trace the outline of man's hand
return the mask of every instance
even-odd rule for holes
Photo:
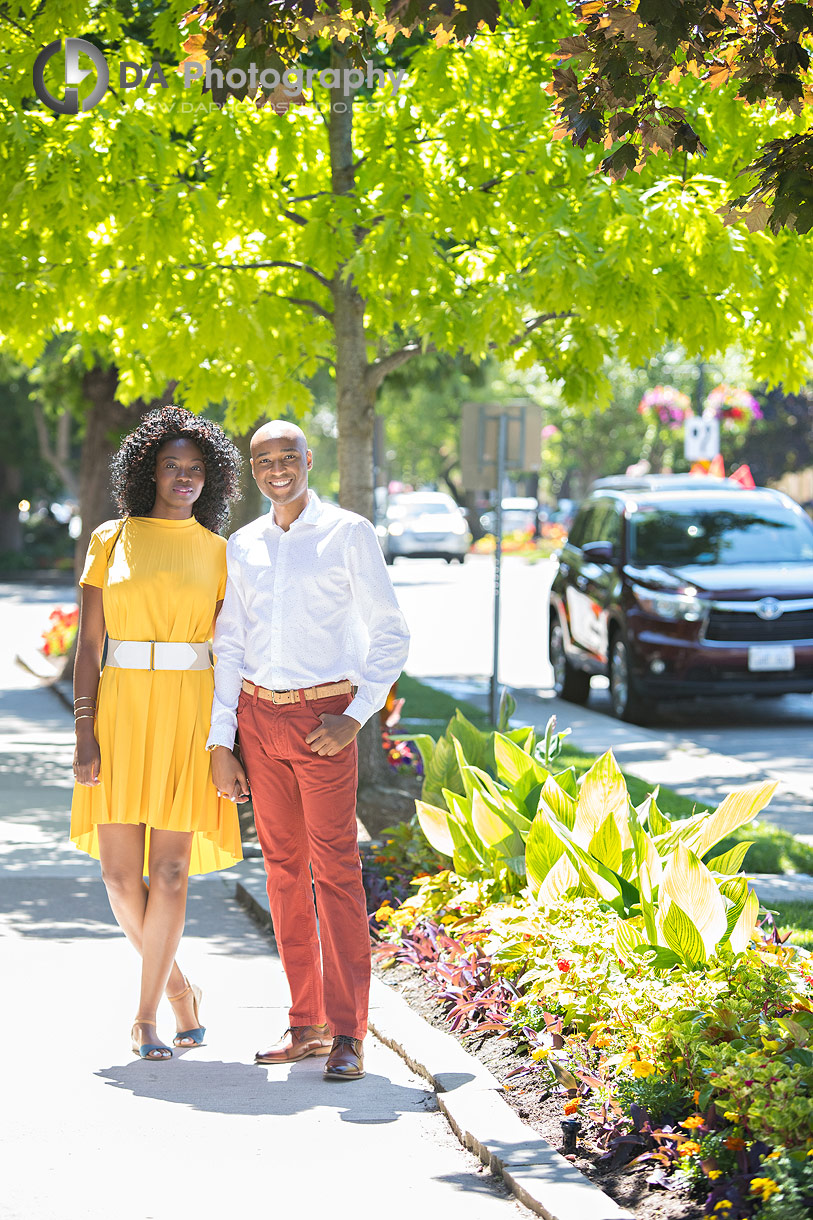
[[[306,736],[305,741],[311,748],[312,752],[325,756],[331,757],[337,754],[347,747],[355,738],[361,727],[360,723],[346,715],[320,714],[321,726],[313,730]]]
[[[237,803],[242,803],[249,799],[249,787],[246,773],[232,750],[222,746],[215,746],[212,752],[212,780],[216,787],[218,795]]]

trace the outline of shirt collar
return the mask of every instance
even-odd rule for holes
[[[290,528],[296,527],[302,524],[314,525],[318,524],[324,510],[321,500],[313,490],[309,488],[307,505],[300,514],[292,523]],[[276,523],[272,506],[269,512],[270,524],[276,528],[280,528]]]

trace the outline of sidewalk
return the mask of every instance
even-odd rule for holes
[[[432,1091],[391,1049],[368,1037],[366,1079],[349,1085],[324,1082],[317,1058],[277,1069],[253,1066],[254,1049],[267,1045],[287,1024],[287,991],[272,941],[233,899],[237,870],[191,883],[181,968],[204,987],[203,1019],[209,1030],[205,1048],[178,1052],[170,1063],[139,1062],[130,1052],[128,1036],[136,1001],[137,959],[112,920],[97,865],[67,842],[72,750],[72,719],[56,698],[11,662],[12,643],[32,628],[32,615],[12,598],[4,598],[0,639],[0,766],[3,794],[0,834],[0,962],[5,997],[0,1028],[3,1050],[3,1220],[220,1220],[224,1216],[316,1217],[385,1215],[391,1220],[440,1215],[446,1220],[514,1220],[529,1214],[453,1135]],[[165,1038],[173,1028],[168,1004],[159,1017]]]

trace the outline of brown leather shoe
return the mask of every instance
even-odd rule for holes
[[[361,1039],[357,1039],[344,1035],[338,1035],[333,1040],[332,1046],[323,1073],[325,1079],[338,1080],[355,1080],[363,1078],[365,1074],[363,1063],[363,1043]]]
[[[255,1064],[272,1064],[298,1061],[310,1056],[330,1054],[331,1040],[328,1025],[290,1026],[281,1039],[266,1051],[258,1051],[255,1055]]]

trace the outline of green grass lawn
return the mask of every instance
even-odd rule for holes
[[[403,724],[395,731],[406,736],[410,731],[426,733],[435,738],[440,737],[457,709],[479,728],[487,730],[491,725],[487,713],[470,702],[462,701],[404,674],[398,679],[398,695],[405,700],[402,715]],[[745,869],[755,873],[775,873],[798,872],[813,874],[813,849],[790,834],[767,823],[762,823],[755,827],[745,827],[723,840],[714,850],[714,854],[721,854],[743,840],[753,840],[745,862]],[[707,807],[681,795],[668,788],[660,787],[658,804],[664,814],[672,819],[689,817]],[[579,776],[589,769],[597,757],[565,743],[557,761],[561,769],[573,766]],[[631,800],[637,807],[649,794],[653,787],[638,777],[624,773]],[[795,921],[795,907],[807,909],[806,903],[788,905]],[[813,947],[813,923],[809,933]]]

